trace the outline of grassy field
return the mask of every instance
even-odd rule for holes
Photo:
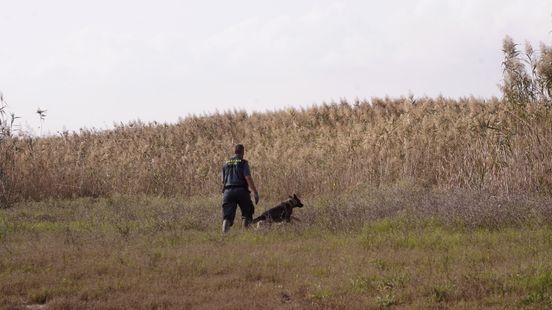
[[[31,304],[46,304],[48,308],[217,308],[239,309],[257,307],[276,308],[373,308],[386,307],[409,308],[544,308],[552,306],[552,199],[544,196],[502,196],[462,191],[437,191],[406,184],[387,188],[368,188],[339,196],[304,197],[305,207],[295,213],[303,222],[277,226],[267,230],[244,230],[235,226],[227,237],[220,234],[220,197],[162,198],[118,196],[20,203],[9,209],[0,210],[0,308],[18,308]],[[275,203],[263,201],[257,209],[257,214]]]

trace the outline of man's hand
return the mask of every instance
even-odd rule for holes
[[[254,192],[254,197],[256,206],[258,203],[260,198],[258,192]]]

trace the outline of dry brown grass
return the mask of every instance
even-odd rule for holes
[[[474,206],[482,197],[469,194],[411,191],[409,186],[360,192],[354,197],[306,199],[306,207],[296,212],[302,224],[277,226],[265,231],[244,231],[236,227],[224,238],[218,231],[220,220],[219,197],[192,199],[175,199],[115,196],[110,198],[20,203],[10,209],[0,210],[0,308],[20,307],[29,304],[46,304],[49,309],[76,308],[149,309],[153,308],[238,309],[258,307],[291,309],[306,308],[372,309],[395,306],[401,308],[484,308],[547,307],[552,305],[552,229],[550,223],[552,206],[548,198],[531,197],[518,201],[504,197],[488,198]],[[533,210],[523,218],[516,216],[523,210]],[[491,213],[496,213],[496,219],[489,223]],[[274,203],[263,203],[267,208]]]
[[[332,192],[351,191],[358,187],[410,182],[428,187],[473,189],[501,193],[529,192],[550,194],[552,187],[552,162],[548,159],[552,151],[552,111],[541,105],[512,106],[495,100],[428,98],[402,99],[375,99],[371,101],[323,105],[301,110],[291,109],[276,112],[248,114],[240,111],[184,119],[175,125],[145,124],[138,122],[122,125],[111,131],[82,130],[76,133],[46,138],[13,138],[1,144],[3,181],[9,200],[108,196],[115,193],[172,196],[192,196],[219,192],[221,163],[229,154],[233,143],[244,142],[261,193],[266,197],[275,198],[295,191],[303,195]]]

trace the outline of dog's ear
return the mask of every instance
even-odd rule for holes
[[[293,199],[293,197],[291,195],[287,196],[291,199]]]
[[[297,195],[294,193],[293,196],[293,198],[298,199]]]

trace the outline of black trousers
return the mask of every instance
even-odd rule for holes
[[[254,206],[250,194],[248,190],[244,188],[232,188],[224,190],[223,199],[222,209],[223,213],[223,219],[228,220],[230,225],[232,225],[235,217],[237,206],[239,205],[241,211],[242,217],[246,222],[246,226],[251,223],[254,212]]]

